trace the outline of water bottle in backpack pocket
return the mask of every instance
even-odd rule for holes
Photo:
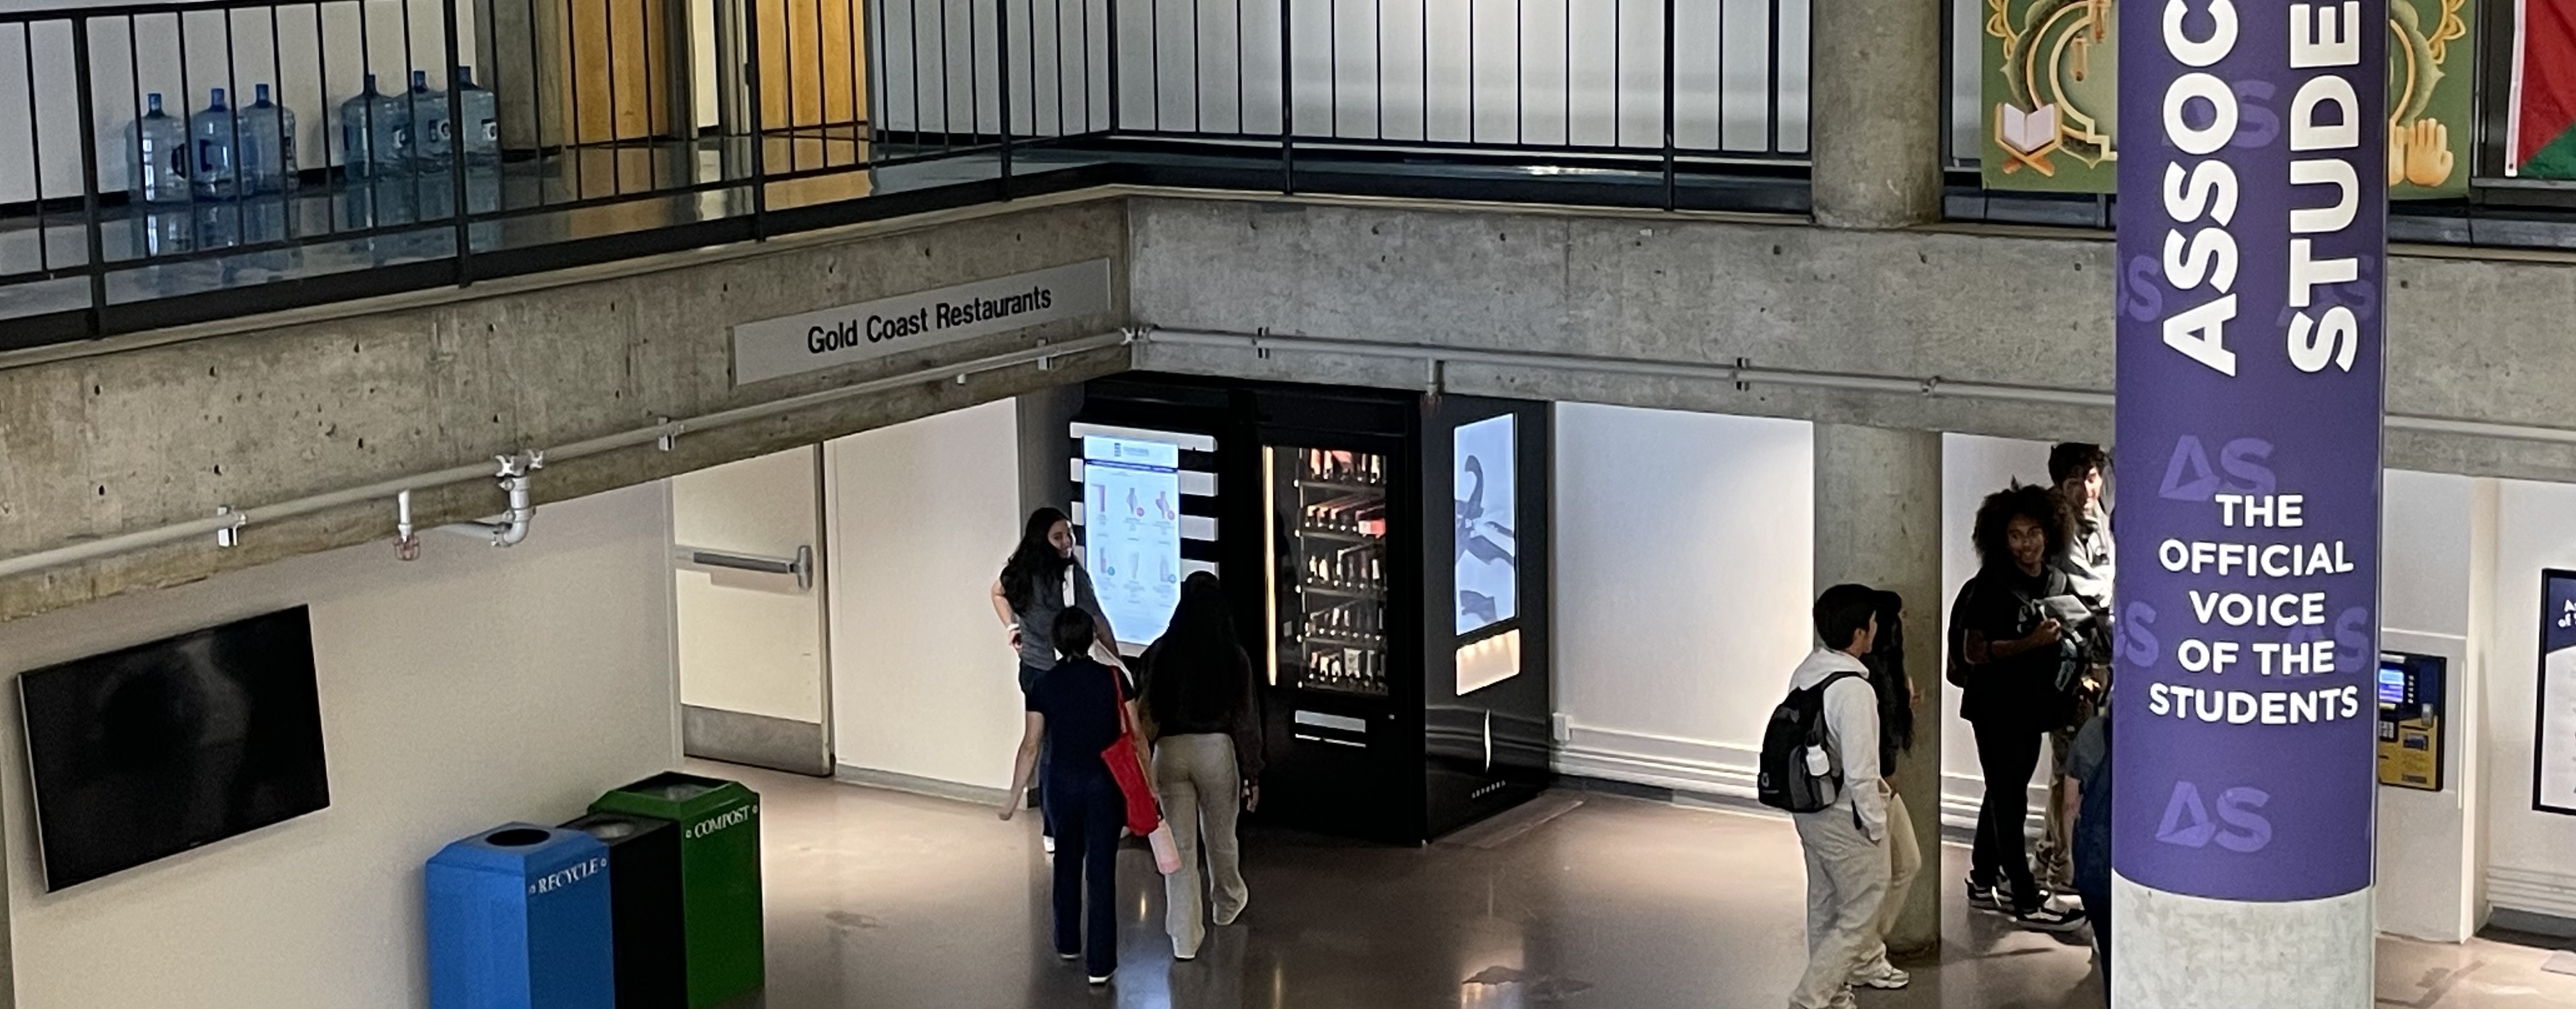
[[[1827,746],[1824,706],[1824,692],[1840,680],[1862,674],[1843,670],[1829,675],[1815,686],[1791,691],[1770,717],[1766,727],[1758,765],[1757,797],[1763,804],[1794,813],[1815,812],[1828,808],[1841,795],[1841,774]]]

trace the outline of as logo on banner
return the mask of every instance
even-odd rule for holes
[[[2270,794],[2253,787],[2232,787],[2220,793],[2216,806],[2217,821],[2213,821],[2198,786],[2188,781],[2177,781],[2155,835],[2159,842],[2200,850],[2215,842],[2221,848],[2238,853],[2254,853],[2268,846],[2274,834],[2270,822],[2256,812],[2268,803]],[[2221,830],[2221,822],[2234,829]]]

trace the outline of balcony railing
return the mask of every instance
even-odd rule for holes
[[[1807,7],[1804,0],[202,0],[0,13],[0,350],[721,243],[1115,180],[1658,206],[1805,209]]]

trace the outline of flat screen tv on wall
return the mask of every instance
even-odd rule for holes
[[[56,891],[322,809],[329,802],[309,613],[298,607],[28,672],[18,678],[47,889]]]

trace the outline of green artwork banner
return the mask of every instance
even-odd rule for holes
[[[2117,100],[2118,4],[2123,0],[1980,0],[1983,6],[1981,169],[1988,189],[2106,194],[2116,190],[2119,132]],[[2389,0],[2388,80],[2390,121],[2387,183],[2391,199],[2456,198],[2466,193],[2472,164],[2475,8],[2466,0]],[[2244,131],[2277,129],[2291,96],[2240,92]],[[2261,82],[2247,82],[2240,90],[2270,90]]]

